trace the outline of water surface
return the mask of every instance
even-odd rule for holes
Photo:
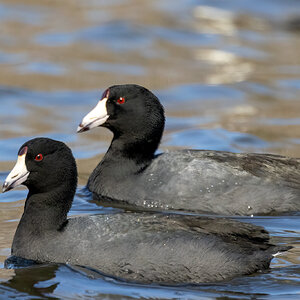
[[[149,1],[127,0],[100,1],[88,0],[43,1],[33,0],[0,0],[0,182],[4,180],[13,165],[20,145],[32,137],[45,136],[64,141],[71,147],[79,165],[79,188],[70,215],[114,212],[113,208],[104,208],[88,201],[90,197],[82,189],[90,173],[107,149],[112,135],[102,128],[78,136],[75,132],[79,121],[96,103],[105,88],[116,83],[136,83],[146,86],[158,95],[166,109],[167,123],[160,150],[188,148],[223,150],[237,152],[265,152],[296,157],[300,156],[300,4],[297,0],[226,1],[178,0]],[[22,188],[0,196],[0,298],[39,299],[43,298],[84,299],[96,298],[103,299],[221,299],[300,299],[300,221],[298,216],[239,218],[244,221],[264,226],[271,232],[272,242],[293,245],[294,249],[274,259],[269,271],[239,278],[223,283],[195,286],[168,287],[136,285],[117,281],[86,269],[63,265],[45,265],[16,270],[3,269],[3,262],[9,254],[14,232],[23,209],[26,190]]]

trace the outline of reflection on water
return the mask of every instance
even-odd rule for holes
[[[79,165],[79,189],[70,215],[86,213],[113,213],[114,209],[100,206],[88,201],[91,197],[82,188],[90,173],[107,149],[111,135],[106,129],[98,129],[82,135],[74,134],[79,121],[96,103],[105,88],[115,83],[136,83],[148,87],[158,95],[166,109],[167,125],[161,146],[161,150],[185,147],[234,151],[268,152],[296,157],[300,157],[300,33],[300,2],[295,0],[229,1],[211,0],[155,0],[151,1],[125,0],[102,1],[86,0],[45,1],[31,0],[0,0],[0,119],[0,181],[2,182],[13,165],[19,145],[32,137],[45,136],[65,141],[72,149]],[[134,285],[117,282],[105,277],[62,265],[37,266],[17,271],[0,268],[0,297],[52,297],[68,299],[94,297],[110,299],[151,298],[183,298],[194,299],[223,297],[283,299],[287,293],[291,299],[299,299],[299,259],[300,255],[299,218],[291,216],[278,217],[258,217],[242,220],[264,226],[270,231],[274,242],[294,245],[295,249],[273,260],[271,272],[236,279],[226,283],[196,287],[162,287]],[[0,196],[0,267],[9,253],[14,232],[23,209],[26,190],[20,189]]]

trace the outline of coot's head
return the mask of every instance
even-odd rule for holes
[[[35,138],[23,144],[19,149],[17,163],[6,179],[3,185],[3,192],[10,190],[22,184],[28,187],[31,192],[43,192],[52,191],[63,185],[68,185],[68,189],[71,193],[75,192],[77,181],[77,170],[75,160],[71,151],[64,143],[47,138]]]
[[[114,133],[115,137],[126,135],[126,138],[131,136],[136,138],[145,140],[149,139],[160,140],[164,127],[165,120],[164,115],[164,110],[157,97],[151,92],[142,86],[131,84],[127,84],[125,85],[118,85],[112,86],[105,90],[100,100],[94,109],[84,117],[78,128],[77,132],[82,132],[100,126],[107,127]]]

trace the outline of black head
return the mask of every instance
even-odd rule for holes
[[[31,192],[46,192],[54,190],[63,185],[68,185],[70,190],[75,191],[77,183],[77,170],[75,160],[71,151],[64,143],[47,138],[35,138],[23,144],[18,153],[18,160],[15,166],[8,176],[3,186],[3,191],[6,191],[22,184],[28,187]]]
[[[151,92],[142,86],[131,84],[124,85],[115,85],[110,87],[103,93],[102,98],[97,105],[82,121],[78,128],[78,132],[86,131],[95,127],[102,126],[109,128],[114,134],[116,138],[124,135],[130,140],[132,138],[145,141],[150,140],[158,144],[161,138],[163,131],[165,122],[164,111],[163,107],[156,96]]]

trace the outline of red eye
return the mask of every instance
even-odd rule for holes
[[[117,101],[118,104],[121,104],[125,103],[125,98],[124,97],[120,97]]]
[[[43,159],[43,155],[42,154],[38,154],[37,156],[36,154],[35,161],[42,161]]]

